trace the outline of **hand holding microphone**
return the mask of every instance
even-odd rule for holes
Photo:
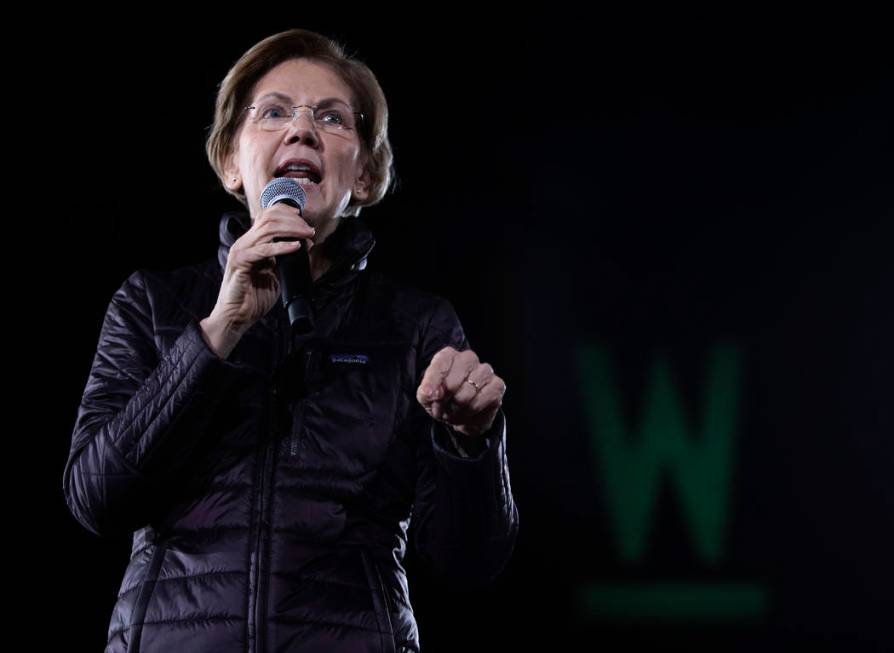
[[[271,309],[279,296],[288,310],[292,327],[303,333],[302,329],[311,330],[313,324],[308,299],[311,283],[308,252],[313,246],[315,231],[301,216],[306,197],[303,189],[292,178],[276,178],[268,184],[261,196],[262,211],[249,230],[234,242],[230,249],[217,303],[208,319],[219,325],[226,325],[226,329],[236,340]]]

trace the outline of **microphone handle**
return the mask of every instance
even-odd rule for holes
[[[301,247],[296,251],[278,255],[275,258],[283,305],[287,311],[293,334],[306,334],[311,332],[314,327],[312,309],[308,297],[311,281],[311,277],[308,252],[306,239],[301,239]],[[274,238],[274,241],[294,241],[294,238]]]

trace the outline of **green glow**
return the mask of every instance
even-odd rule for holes
[[[767,597],[764,589],[756,584],[655,583],[642,585],[597,585],[584,588],[580,596],[580,606],[591,616],[614,618],[623,617],[654,621],[658,620],[665,621],[697,620],[702,621],[738,621],[762,618],[766,610]]]
[[[660,358],[654,365],[646,388],[638,434],[632,437],[623,421],[621,405],[605,351],[599,345],[589,344],[580,347],[580,373],[596,462],[604,483],[609,513],[617,533],[620,556],[627,561],[639,561],[644,553],[663,474],[669,475],[688,525],[696,553],[703,562],[716,566],[722,558],[731,478],[731,451],[735,428],[739,387],[739,355],[732,346],[716,346],[710,355],[704,384],[703,411],[698,437],[692,435],[666,359]]]

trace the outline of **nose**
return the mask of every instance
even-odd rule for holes
[[[285,130],[285,139],[287,143],[295,142],[295,140],[316,146],[319,142],[319,137],[314,119],[314,111],[311,107],[301,106],[296,109],[296,114],[287,126]]]

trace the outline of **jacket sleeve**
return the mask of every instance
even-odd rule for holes
[[[518,529],[518,512],[511,490],[507,457],[506,418],[502,406],[490,429],[483,434],[484,450],[468,453],[457,443],[462,437],[445,424],[430,417],[413,396],[410,421],[415,432],[420,439],[416,454],[416,488],[411,520],[414,546],[421,560],[445,584],[461,588],[481,587],[493,581],[505,567],[513,552]],[[470,347],[451,302],[441,299],[421,335],[415,390],[434,355],[448,344],[462,352]]]
[[[174,481],[196,443],[205,435],[212,414],[235,377],[235,365],[220,358],[208,345],[194,316],[165,353],[160,353],[155,341],[154,322],[144,274],[138,270],[129,276],[111,298],[102,326],[97,349],[75,421],[69,456],[64,470],[63,489],[68,509],[83,526],[97,535],[125,535],[148,524],[160,508],[166,487]]]

